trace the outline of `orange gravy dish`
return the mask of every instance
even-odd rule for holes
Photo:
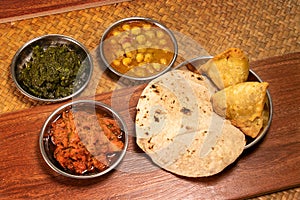
[[[168,33],[156,24],[147,21],[139,20],[135,20],[131,21],[125,21],[112,27],[104,39],[103,48],[104,55],[107,61],[112,68],[119,73],[134,77],[146,77],[157,74],[168,67],[173,60],[175,48],[172,39]]]
[[[119,126],[117,121],[110,117],[102,113],[96,112],[96,115],[82,110],[74,112],[70,111],[64,111],[56,121],[52,122],[50,132],[51,140],[54,146],[54,157],[64,169],[74,174],[84,174],[92,172],[101,172],[108,168],[118,157],[118,152],[121,152],[124,148],[124,136],[122,131]]]

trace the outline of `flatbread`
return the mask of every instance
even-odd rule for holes
[[[189,71],[173,70],[151,81],[144,90],[141,95],[137,106],[136,125],[136,142],[141,149],[148,154],[154,163],[166,170],[182,176],[193,177],[201,177],[213,175],[221,171],[230,164],[234,162],[243,151],[246,143],[244,134],[237,128],[231,125],[230,121],[224,119],[213,112],[212,105],[210,101],[211,96],[216,90],[205,76],[199,75]]]

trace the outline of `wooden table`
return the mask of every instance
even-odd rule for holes
[[[238,161],[228,167],[222,173],[206,178],[188,178],[180,177],[165,171],[152,164],[148,157],[144,155],[135,143],[134,128],[135,107],[139,97],[145,85],[125,88],[120,90],[95,96],[96,100],[112,105],[125,119],[130,131],[129,147],[124,160],[118,168],[105,176],[88,180],[76,180],[64,177],[52,171],[43,160],[40,153],[38,144],[39,132],[45,120],[52,111],[63,103],[39,106],[30,109],[0,115],[0,199],[30,198],[57,199],[75,198],[80,199],[180,199],[229,199],[246,198],[299,186],[300,182],[300,74],[300,52],[256,61],[251,63],[251,68],[265,81],[270,83],[269,90],[273,99],[274,113],[273,120],[269,131],[263,141],[250,150],[243,153]]]
[[[29,0],[18,0],[12,1],[0,0],[0,23],[7,22],[35,17],[53,14],[71,11],[76,10],[93,7],[121,2],[129,0],[66,0],[62,1],[58,0],[41,0],[37,1]]]

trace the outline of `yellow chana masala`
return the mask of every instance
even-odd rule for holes
[[[150,22],[139,20],[133,21],[126,21],[113,27],[106,37],[103,44],[103,49],[104,55],[107,61],[113,69],[122,74],[134,77],[148,77],[156,74],[167,68],[172,61],[174,55],[175,49],[172,39],[168,33],[155,24]]]

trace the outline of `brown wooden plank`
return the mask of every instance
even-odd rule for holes
[[[75,180],[58,175],[47,166],[40,155],[38,144],[39,131],[48,115],[56,108],[63,103],[36,107],[32,109],[0,115],[0,198],[14,199],[19,198],[45,198],[66,199],[76,194],[76,198],[85,199],[179,199],[187,198],[194,199],[233,199],[250,197],[293,187],[300,185],[300,130],[300,108],[299,104],[300,98],[300,52],[267,59],[251,63],[251,68],[265,81],[270,83],[269,89],[273,100],[274,108],[273,121],[269,131],[263,141],[254,148],[246,152],[233,164],[217,175],[205,178],[186,178],[177,176],[158,168],[146,157],[136,145],[134,139],[134,127],[135,107],[139,97],[145,85],[138,86],[96,96],[95,99],[113,106],[125,119],[130,131],[131,136],[127,153],[123,162],[116,170],[102,177],[89,180]]]
[[[38,0],[40,1],[32,0],[0,0],[0,23],[19,20],[36,17],[46,15],[59,13],[66,12],[74,10],[89,8],[94,7],[110,4],[122,2],[131,0]]]

